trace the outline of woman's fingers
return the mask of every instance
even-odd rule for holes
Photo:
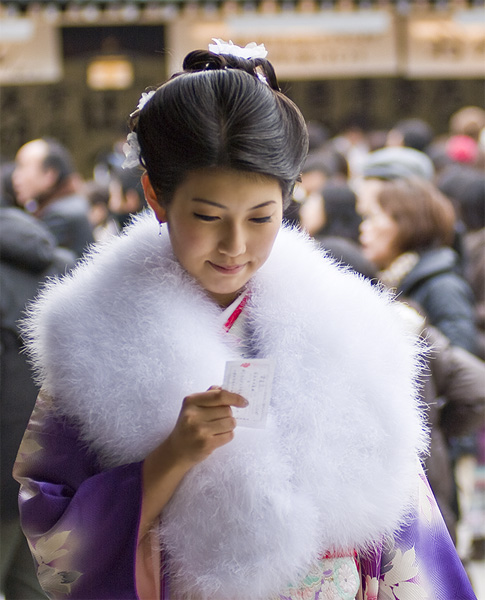
[[[248,404],[247,400],[238,394],[233,393],[218,387],[214,387],[205,392],[192,394],[188,396],[184,399],[184,405],[193,405],[201,408],[217,406],[225,406],[246,407]]]
[[[210,422],[210,426],[212,435],[217,436],[234,431],[237,423],[234,417],[231,416],[226,418]]]
[[[188,435],[201,438],[219,434],[225,431],[229,431],[234,429],[236,425],[236,421],[232,415],[232,411],[230,406],[205,407],[193,406],[189,405],[182,410],[179,417],[179,423],[181,431]]]
[[[217,448],[233,440],[236,421],[232,414],[232,407],[245,407],[249,403],[241,396],[217,387],[213,387],[205,392],[192,394],[184,399],[177,423],[171,435],[171,440],[180,456],[184,456],[189,460],[195,463],[199,462],[208,456]]]
[[[223,406],[205,407],[196,407],[202,411],[202,415],[205,422],[210,422],[231,417],[232,417],[232,408],[228,405],[221,405]]]

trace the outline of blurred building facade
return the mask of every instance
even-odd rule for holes
[[[447,131],[449,116],[464,105],[484,105],[485,45],[485,10],[482,0],[396,0],[243,0],[102,0],[0,0],[0,153],[3,160],[11,160],[22,143],[39,136],[54,136],[70,148],[82,173],[88,176],[96,159],[126,135],[127,116],[134,108],[143,89],[163,81],[180,68],[185,54],[195,48],[206,48],[212,37],[230,39],[240,46],[252,41],[265,44],[285,92],[298,103],[307,119],[323,123],[333,135],[353,124],[368,130],[389,129],[398,119],[417,116],[428,121],[437,134]]]

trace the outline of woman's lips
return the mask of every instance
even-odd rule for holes
[[[241,265],[221,265],[210,262],[208,263],[217,271],[224,274],[228,274],[231,275],[236,274],[243,270],[245,266],[245,264]]]

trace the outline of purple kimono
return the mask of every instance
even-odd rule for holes
[[[79,442],[76,428],[53,416],[48,407],[49,400],[41,394],[20,448],[14,474],[21,484],[20,504],[23,527],[37,565],[39,579],[49,597],[94,600],[108,599],[117,600],[138,598],[136,575],[138,525],[141,506],[141,463],[133,463],[103,471],[96,466],[96,457]],[[362,586],[357,598],[369,600],[472,600],[476,598],[444,524],[424,474],[421,480],[416,518],[397,535],[392,545],[376,550],[370,555],[359,557]],[[324,595],[324,580],[313,584],[304,595],[292,596],[309,600],[346,596]],[[162,600],[171,598],[168,578],[162,576],[159,596]]]
[[[20,449],[14,475],[21,482],[20,505],[22,525],[37,564],[39,581],[51,598],[79,600],[168,599],[216,595],[224,600],[355,600],[471,600],[475,597],[425,478],[418,475],[417,458],[425,446],[420,412],[415,398],[416,350],[391,306],[359,279],[338,269],[296,232],[281,230],[268,262],[253,278],[246,315],[257,328],[257,339],[228,320],[174,259],[166,230],[160,237],[157,223],[148,215],[135,224],[127,235],[116,238],[86,265],[81,265],[73,277],[52,288],[32,316],[33,350],[43,387]],[[233,441],[214,453],[186,475],[169,504],[165,506],[155,535],[138,536],[142,503],[142,459],[172,431],[180,409],[180,398],[220,381],[225,362],[239,355],[221,331],[229,327],[242,344],[274,359],[279,373],[274,385],[274,401],[264,437],[239,429]],[[402,522],[411,497],[416,498],[415,510],[396,535],[389,534],[384,545],[376,538]],[[319,552],[342,549],[341,554],[320,557],[314,569],[311,563]],[[373,551],[355,556],[353,544],[361,548],[373,544]],[[168,555],[150,544],[152,536]]]

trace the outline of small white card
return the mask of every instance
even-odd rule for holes
[[[238,425],[261,429],[265,428],[267,414],[271,397],[271,391],[274,372],[274,361],[270,359],[242,359],[238,361],[228,361],[225,368],[223,388],[227,390],[242,395],[250,404],[245,408],[231,407],[233,414],[237,421]]]

